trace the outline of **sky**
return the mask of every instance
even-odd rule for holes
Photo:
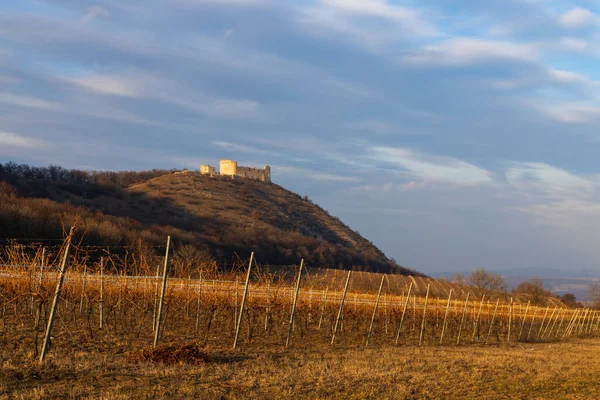
[[[139,170],[155,168],[198,168],[200,164],[217,165],[220,158],[230,158],[249,166],[271,165],[274,183],[310,198],[366,237],[402,265],[424,272],[545,268],[599,271],[600,177],[600,1],[533,0],[297,0],[128,0],[89,1],[85,0],[0,0],[0,160],[98,170]]]

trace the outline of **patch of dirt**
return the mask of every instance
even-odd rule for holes
[[[189,344],[187,345],[165,345],[154,348],[148,348],[137,351],[131,353],[128,358],[130,362],[147,362],[147,361],[172,365],[173,364],[201,364],[211,362],[213,361],[212,357],[207,353],[199,348],[198,344]]]

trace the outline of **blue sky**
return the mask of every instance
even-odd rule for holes
[[[596,1],[508,0],[436,0],[427,1],[337,0],[276,1],[262,0],[0,1],[0,159],[41,165],[56,164],[71,168],[104,169],[196,168],[203,163],[217,164],[219,158],[233,158],[243,165],[272,165],[274,182],[311,198],[372,241],[400,263],[423,272],[536,267],[571,269],[598,269],[599,247],[596,242],[600,221],[600,132],[600,4]]]

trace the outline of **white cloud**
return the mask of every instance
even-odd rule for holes
[[[19,95],[7,92],[0,92],[0,102],[16,106],[46,110],[55,111],[60,111],[64,109],[63,105],[59,103],[42,99],[36,97],[23,95]]]
[[[540,104],[535,106],[541,113],[554,120],[567,123],[585,123],[600,119],[600,105],[574,102],[561,102],[563,103],[551,104]]]
[[[551,79],[561,83],[590,83],[591,81],[583,75],[569,71],[553,69],[554,68],[549,68],[547,72]]]
[[[559,40],[558,44],[561,48],[572,51],[583,51],[589,49],[589,43],[585,40],[576,38],[568,37],[564,37]]]
[[[327,36],[331,33],[337,34],[341,39],[349,39],[371,52],[378,50],[382,46],[393,42],[412,41],[419,38],[441,36],[436,26],[425,19],[422,12],[416,9],[393,4],[384,0],[319,0],[317,4],[305,7],[299,13],[298,21],[312,34],[320,36]]]
[[[8,147],[31,148],[38,148],[47,146],[47,143],[43,140],[27,136],[20,135],[12,132],[0,131],[0,145]]]
[[[397,5],[393,5],[384,0],[322,0],[319,2],[326,7],[337,11],[343,13],[360,16],[367,16],[390,20],[399,23],[412,33],[424,36],[435,36],[439,35],[438,30],[432,25],[424,21],[417,11],[410,8]]]
[[[476,186],[476,185],[493,183],[492,177],[489,171],[463,161],[451,158],[421,154],[403,148],[374,146],[369,149],[369,156],[372,160],[383,161],[397,166],[408,171],[413,176],[427,182],[444,182],[462,186]]]
[[[421,52],[408,56],[403,57],[402,60],[409,63],[458,66],[473,64],[499,59],[505,59],[530,62],[535,61],[538,57],[537,50],[531,45],[507,41],[482,39],[469,37],[461,37],[446,40],[432,45],[426,45]]]
[[[272,165],[272,172],[274,175],[291,176],[300,176],[307,179],[323,182],[361,182],[360,178],[353,176],[342,175],[330,173],[326,173],[314,170],[303,168],[299,168],[291,166],[279,165]]]
[[[535,196],[539,198],[564,199],[581,198],[588,198],[595,191],[595,183],[591,180],[575,175],[565,170],[543,163],[529,162],[527,163],[513,163],[511,167],[506,170],[506,178],[509,185],[518,190],[524,194]]]
[[[222,6],[237,7],[258,6],[268,4],[271,2],[268,0],[180,0],[175,3],[191,5],[209,5]]]
[[[133,82],[133,80],[126,77],[99,75],[87,75],[89,76],[73,77],[64,78],[68,81],[79,86],[84,89],[93,92],[108,95],[132,97],[139,96],[140,94],[138,89]]]
[[[559,23],[564,27],[574,29],[583,27],[590,24],[594,22],[596,18],[594,14],[590,11],[584,8],[576,7],[561,15],[559,19]]]

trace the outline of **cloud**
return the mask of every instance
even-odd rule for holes
[[[418,11],[410,8],[398,5],[393,5],[384,0],[321,0],[320,3],[324,6],[342,13],[358,16],[375,17],[390,20],[400,24],[407,30],[417,35],[430,36],[437,36],[439,33],[435,27],[423,20]]]
[[[554,199],[589,198],[594,191],[596,187],[593,181],[573,174],[565,170],[544,163],[534,162],[519,163],[513,163],[511,167],[507,169],[505,173],[508,184],[514,188],[526,194],[538,196],[537,197]]]
[[[402,60],[408,63],[433,65],[462,66],[481,63],[496,60],[509,60],[525,62],[530,62],[534,61],[538,58],[537,51],[533,46],[526,44],[500,40],[493,40],[468,37],[459,37],[450,39],[434,44],[427,45],[419,52],[412,55],[404,56]]]
[[[179,0],[174,3],[192,5],[196,5],[205,6],[209,5],[214,6],[237,7],[259,6],[268,4],[271,2],[268,0]]]
[[[590,83],[591,81],[581,74],[569,71],[550,68],[548,70],[548,75],[551,79],[561,83]]]
[[[294,166],[278,165],[272,165],[272,172],[277,176],[287,176],[300,177],[311,180],[322,182],[361,182],[360,178],[355,176],[341,175],[323,172],[310,169],[293,167]]]
[[[411,175],[427,182],[442,182],[462,186],[474,186],[493,183],[493,179],[490,172],[461,160],[445,157],[427,155],[402,148],[376,146],[369,149],[369,157],[374,160],[394,165],[408,171]]]
[[[561,15],[559,19],[560,24],[566,28],[575,29],[583,27],[592,23],[596,20],[595,15],[590,11],[584,8],[576,7]]]
[[[420,38],[435,37],[440,36],[440,32],[435,25],[424,18],[421,11],[414,8],[398,5],[394,5],[384,0],[319,0],[317,4],[304,7],[298,15],[297,21],[311,33],[318,36],[328,36],[332,33],[342,40],[349,39],[367,51],[375,51],[377,47],[385,46],[390,43],[399,42],[410,42]]]
[[[594,104],[579,102],[565,101],[563,102],[556,102],[553,104],[539,104],[535,106],[541,113],[554,120],[566,123],[572,123],[583,124],[596,121],[600,118],[600,104]]]
[[[27,136],[20,135],[12,132],[0,131],[0,146],[13,147],[24,148],[28,149],[46,147],[47,143],[43,140]]]
[[[46,110],[55,111],[60,111],[64,109],[63,104],[43,99],[36,97],[24,95],[20,95],[7,92],[0,92],[0,103],[3,103],[16,106]]]
[[[65,78],[66,80],[83,88],[89,91],[107,95],[111,95],[131,97],[139,96],[140,93],[130,79],[114,76],[90,75],[89,76],[71,77]]]

